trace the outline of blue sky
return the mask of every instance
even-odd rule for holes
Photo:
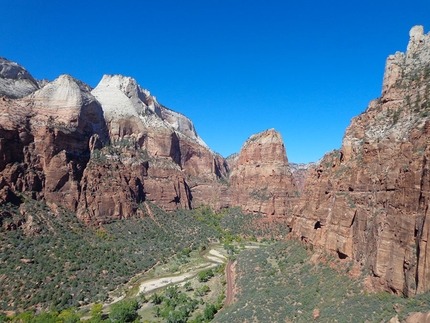
[[[340,148],[343,135],[352,118],[364,111],[369,101],[380,96],[385,60],[389,54],[406,50],[410,27],[419,24],[423,25],[426,33],[430,30],[430,0],[361,1],[213,0],[101,1],[1,0],[2,16],[0,23],[0,55],[23,65],[35,78],[52,80],[61,74],[67,73],[95,87],[104,74],[120,74],[134,77],[142,87],[149,89],[162,104],[191,118],[200,136],[215,151],[225,156],[238,151],[250,135],[273,127],[282,134],[290,161],[301,163],[319,160],[327,151]]]

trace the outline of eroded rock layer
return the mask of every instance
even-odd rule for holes
[[[281,135],[272,129],[251,136],[246,142],[245,142],[231,171],[230,180],[231,188],[229,192],[232,205],[240,205],[245,212],[260,213],[266,216],[275,217],[284,217],[291,213],[292,207],[292,197],[298,194],[297,188],[289,167],[288,161],[284,144]]]
[[[1,202],[21,203],[16,194],[23,193],[37,199],[64,206],[73,211],[82,219],[90,223],[101,223],[145,213],[140,204],[145,201],[155,202],[167,211],[208,203],[216,208],[220,204],[212,199],[212,190],[220,190],[226,183],[219,181],[226,178],[227,170],[222,157],[212,152],[197,134],[191,121],[181,114],[170,110],[159,104],[156,99],[138,85],[134,79],[117,75],[113,76],[105,75],[98,86],[94,89],[68,75],[63,75],[52,82],[37,83],[26,70],[15,63],[2,60],[2,80],[19,85],[11,88],[0,85],[4,95],[0,102],[0,194]],[[29,95],[19,98],[17,93],[25,94],[20,80],[34,84],[36,88],[29,91]]]
[[[370,281],[373,288],[391,291],[400,294],[409,295],[430,290],[429,248],[428,243],[430,224],[428,212],[429,199],[430,115],[430,35],[424,35],[422,26],[417,26],[410,31],[410,40],[406,54],[398,52],[387,59],[381,98],[371,102],[365,112],[354,118],[345,133],[341,149],[328,154],[309,172],[301,200],[295,210],[290,225],[295,236],[314,245],[335,253],[342,259],[352,260],[364,270],[371,270]]]
[[[13,192],[24,192],[36,199],[45,199],[65,206],[75,212],[79,199],[81,177],[90,156],[89,144],[91,136],[95,136],[104,142],[108,139],[101,106],[93,96],[89,93],[89,89],[82,83],[67,75],[62,75],[51,83],[24,98],[13,100],[5,97],[0,102],[0,189]],[[13,194],[3,195],[10,198]]]

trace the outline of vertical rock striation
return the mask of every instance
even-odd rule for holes
[[[230,178],[231,188],[229,192],[232,205],[240,205],[245,212],[258,213],[271,217],[284,217],[292,211],[292,203],[290,198],[297,194],[297,187],[290,171],[288,161],[284,144],[280,134],[273,129],[272,129],[253,135],[245,142],[231,171]]]
[[[430,35],[424,35],[422,26],[415,26],[410,33],[410,40],[406,53],[397,53],[387,58],[381,97],[371,102],[365,112],[354,118],[345,133],[341,149],[328,154],[311,170],[303,190],[301,201],[296,207],[290,224],[294,235],[301,239],[338,255],[340,259],[351,259],[362,268],[370,270],[369,282],[376,288],[406,295],[424,292],[430,289],[429,248],[427,243],[430,225],[428,212],[429,198],[430,116]]]
[[[80,191],[80,181],[90,155],[89,143],[92,136],[98,137],[100,141],[107,141],[107,130],[104,122],[102,109],[97,101],[89,92],[89,87],[68,75],[63,75],[23,99],[4,99],[0,101],[0,189],[18,192],[24,192],[37,199],[45,199],[65,206],[74,211],[77,207]]]

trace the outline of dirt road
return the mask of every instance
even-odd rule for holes
[[[233,299],[233,287],[232,276],[231,267],[232,263],[231,260],[228,260],[226,267],[226,275],[227,289],[227,293],[226,297],[225,306],[229,306]]]

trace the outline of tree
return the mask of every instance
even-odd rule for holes
[[[139,293],[138,297],[141,303],[145,303],[149,301],[147,300],[145,295],[144,292],[140,292],[142,293]]]
[[[103,305],[100,303],[96,303],[91,307],[91,311],[90,312],[92,317],[101,317],[102,313],[102,309]]]
[[[198,281],[201,282],[207,282],[210,278],[214,276],[212,269],[208,269],[210,270],[206,270],[199,272],[198,277]]]
[[[170,311],[170,312],[166,320],[167,323],[186,323],[187,321],[187,316],[180,312],[176,311]]]
[[[155,305],[161,304],[163,300],[163,299],[164,298],[156,293],[154,293],[150,298],[151,302]]]
[[[205,309],[204,310],[203,317],[205,321],[211,321],[214,317],[217,312],[217,311],[214,305],[210,304],[212,305],[206,305]]]
[[[69,309],[66,309],[62,311],[61,312],[58,316],[59,319],[61,319],[61,322],[66,323],[76,323],[80,321],[80,317],[78,314],[73,311]]]
[[[196,296],[200,296],[201,297],[207,294],[210,290],[209,286],[205,285],[204,285],[200,288],[196,288],[195,293],[194,293]]]
[[[132,300],[130,301],[120,301],[112,305],[110,314],[109,315],[111,322],[123,323],[135,321],[138,317],[137,308],[138,310],[138,304],[136,300]]]
[[[185,290],[188,291],[192,291],[193,289],[191,286],[191,282],[189,281],[187,281],[184,285]]]

